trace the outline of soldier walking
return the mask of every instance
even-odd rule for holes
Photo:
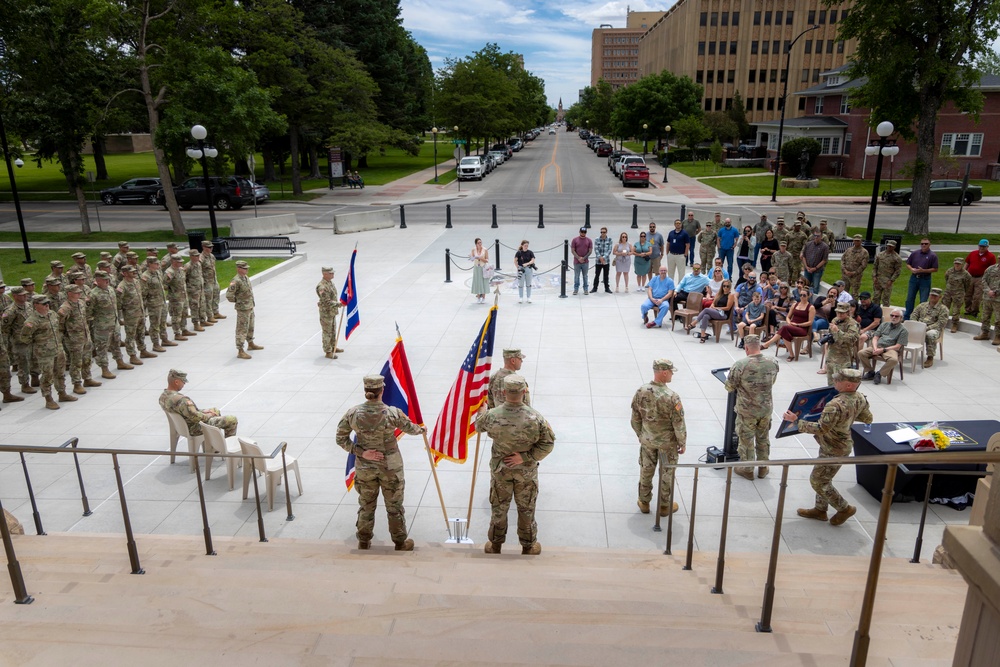
[[[934,355],[941,337],[948,322],[949,311],[941,302],[942,290],[938,288],[931,288],[928,300],[918,305],[911,315],[911,320],[925,323],[927,327],[925,338],[925,360],[923,364],[924,369],[932,367]]]
[[[981,331],[973,340],[985,340],[989,339],[991,319],[996,318],[994,334],[992,345],[1000,345],[1000,264],[992,264],[984,273],[982,282],[983,288]]]
[[[265,348],[254,343],[254,302],[253,291],[247,275],[249,267],[247,262],[241,260],[234,263],[238,272],[231,282],[227,290],[227,300],[235,305],[237,316],[235,335],[235,341],[238,352],[237,357],[241,359],[252,359],[251,355],[244,351],[243,346],[245,342],[248,350],[261,350]]]
[[[322,346],[326,358],[333,359],[337,358],[337,353],[344,350],[335,347],[336,321],[340,306],[339,298],[335,287],[332,283],[334,276],[334,271],[332,267],[321,267],[322,278],[315,288],[318,298],[319,317],[322,330]]]
[[[973,277],[964,266],[965,262],[962,258],[956,257],[952,268],[948,269],[945,274],[945,280],[946,284],[942,301],[943,305],[950,310],[951,322],[950,333],[957,333],[959,325],[960,313],[964,300],[968,291],[973,289]]]
[[[147,351],[145,343],[146,320],[145,315],[145,306],[142,296],[141,284],[137,281],[135,267],[131,265],[127,265],[121,268],[123,278],[116,289],[116,295],[119,311],[119,319],[125,330],[125,343],[126,351],[129,356],[129,362],[134,365],[143,365],[141,359],[156,358],[157,355]]]
[[[504,366],[492,374],[489,381],[487,399],[487,406],[491,409],[503,403],[505,394],[503,381],[506,377],[518,373],[523,363],[524,355],[520,349],[508,348],[503,350]],[[523,403],[530,406],[530,390],[525,383]]]
[[[23,286],[18,285],[11,289],[13,304],[4,311],[0,324],[0,329],[9,349],[13,362],[17,367],[18,378],[22,393],[29,394],[37,393],[37,389],[31,386],[30,370],[31,366],[31,348],[20,340],[21,329],[32,313],[32,308],[28,301],[28,293]]]
[[[58,310],[59,327],[66,353],[68,370],[75,394],[87,394],[85,387],[98,387],[103,384],[92,379],[91,371],[92,361],[91,354],[92,342],[87,320],[86,303],[82,298],[84,289],[77,285],[71,285],[67,290],[67,300]]]
[[[489,409],[484,405],[479,410],[476,421],[476,431],[488,434],[492,439],[490,466],[491,476],[490,500],[491,504],[491,519],[484,551],[488,554],[499,554],[506,539],[509,508],[512,498],[517,508],[517,532],[523,555],[539,555],[542,547],[537,540],[537,524],[535,520],[535,508],[538,492],[538,463],[550,453],[554,447],[555,435],[547,420],[536,410],[523,402],[528,387],[525,379],[518,374],[510,374],[503,379],[504,401],[495,408]]]
[[[858,323],[849,317],[850,307],[848,303],[838,303],[835,310],[837,316],[829,323],[829,329],[831,340],[826,355],[826,373],[828,386],[834,386],[834,379],[842,369],[850,368],[857,352],[860,335],[860,328]]]
[[[725,384],[726,391],[736,393],[736,425],[739,441],[738,449],[740,462],[769,461],[769,433],[773,405],[772,390],[780,368],[773,359],[762,356],[760,348],[760,336],[751,333],[744,338],[745,357],[735,362],[729,370]],[[754,480],[754,470],[752,466],[734,468],[734,473],[750,481]],[[768,473],[768,466],[758,466],[757,473],[759,478],[764,478]]]
[[[216,268],[216,259],[213,253],[214,244],[206,239],[202,244],[201,262],[204,284],[204,306],[207,317],[206,322],[212,324],[221,319],[227,318],[219,313],[220,290]]]
[[[168,294],[170,318],[175,340],[186,341],[188,337],[196,334],[186,329],[187,323],[186,315],[188,307],[185,270],[181,256],[173,253],[170,257],[170,267],[164,272],[163,284]]]
[[[659,462],[660,516],[667,516],[678,509],[678,504],[666,505],[671,495],[673,476],[667,465],[677,463],[679,455],[686,451],[686,428],[683,408],[680,397],[666,386],[671,381],[675,366],[669,359],[658,359],[653,362],[653,381],[639,388],[632,399],[631,408],[631,426],[640,441],[639,463],[640,473],[637,504],[642,513],[649,513],[652,496],[652,478]]]
[[[56,314],[51,312],[49,307],[50,301],[45,295],[36,295],[31,299],[34,311],[24,324],[19,335],[20,342],[30,347],[33,361],[39,369],[41,393],[45,400],[47,409],[56,410],[61,407],[52,399],[52,388],[54,383],[60,402],[73,402],[78,398],[66,393],[65,376],[65,357]]]
[[[787,410],[783,416],[784,420],[794,423],[800,432],[813,434],[819,446],[819,459],[848,456],[852,448],[851,425],[856,421],[871,423],[873,419],[866,397],[857,391],[861,378],[861,372],[854,369],[843,369],[834,378],[834,385],[839,393],[827,403],[817,422],[800,420],[797,414]],[[814,508],[801,508],[796,511],[802,517],[824,521],[828,520],[828,508],[831,504],[837,512],[829,521],[832,526],[840,525],[856,513],[856,508],[848,504],[831,482],[842,466],[817,464],[810,475],[810,483],[816,494]]]
[[[842,256],[841,263],[842,279],[845,283],[845,290],[853,296],[857,296],[860,291],[862,279],[869,262],[868,250],[862,246],[863,238],[860,234],[854,234],[853,239],[853,246],[845,251]],[[830,244],[831,250],[834,245]]]
[[[389,533],[397,551],[412,551],[414,543],[408,536],[403,505],[405,484],[403,460],[394,434],[396,429],[412,435],[426,433],[425,427],[415,424],[398,408],[383,403],[384,378],[380,375],[364,376],[365,402],[349,409],[339,421],[336,436],[337,445],[356,456],[356,469],[355,486],[359,494],[359,505],[356,528],[359,549],[369,549],[373,535],[378,495],[382,491],[387,515]],[[351,431],[356,434],[356,443],[350,440]]]
[[[201,265],[201,253],[193,248],[190,252],[190,263],[185,267],[184,274],[190,315],[194,332],[204,332],[203,322],[207,319],[204,304],[204,284],[203,271]]]
[[[899,277],[902,267],[902,261],[897,251],[897,245],[895,240],[888,240],[885,249],[876,255],[873,267],[873,298],[874,302],[884,307],[889,305],[894,282]]]
[[[109,275],[104,271],[99,270],[94,273],[95,285],[88,294],[87,309],[87,317],[90,324],[94,350],[94,358],[102,370],[102,378],[113,379],[117,376],[109,370],[108,354],[109,350],[114,359],[118,370],[130,370],[134,367],[124,361],[117,340],[116,331],[118,327],[118,310],[116,294],[109,286]]]

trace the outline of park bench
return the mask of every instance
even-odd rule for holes
[[[294,255],[296,251],[296,243],[286,236],[254,236],[252,237],[225,237],[220,239],[226,243],[230,251],[237,250],[273,250],[282,251],[286,250]]]

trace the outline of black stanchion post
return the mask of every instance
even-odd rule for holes
[[[680,217],[680,218],[683,222],[686,218],[686,204],[681,204]]]
[[[407,227],[405,219],[405,210],[404,205],[400,204],[400,229],[406,229]]]
[[[633,204],[632,209],[632,220],[631,229],[638,229],[638,217],[637,204]]]
[[[446,278],[444,282],[448,283],[452,282],[451,277],[451,266],[450,249],[446,248],[445,252],[446,272]]]
[[[559,298],[567,298],[566,292],[567,284],[567,268],[568,264],[566,260],[563,260],[561,264],[560,289],[561,290]]]
[[[564,239],[564,256],[563,263],[568,265],[569,257],[569,243],[568,239]]]
[[[498,228],[497,217],[497,208],[496,204],[492,204],[491,211],[492,221],[491,228],[495,229]]]
[[[544,228],[543,205],[539,203],[538,219],[538,223],[537,228],[542,229]]]
[[[586,203],[585,210],[585,223],[584,227],[589,229],[591,226],[590,217],[591,219],[591,205]]]
[[[453,228],[451,214],[451,205],[447,203],[446,208],[446,229],[450,229]]]
[[[495,239],[495,249],[494,266],[500,266],[500,243],[499,239]]]

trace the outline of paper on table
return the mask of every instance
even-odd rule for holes
[[[888,432],[887,434],[895,443],[899,444],[913,440],[921,437],[912,427],[906,427],[900,429]]]

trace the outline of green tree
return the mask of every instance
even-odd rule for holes
[[[781,161],[786,164],[791,165],[799,165],[802,152],[807,151],[809,158],[806,168],[811,173],[814,164],[821,152],[821,145],[816,139],[809,137],[798,137],[783,143],[781,150]]]
[[[704,114],[703,123],[709,130],[716,141],[737,144],[739,136],[739,129],[737,125],[726,112],[720,111],[715,111]]]
[[[916,141],[913,190],[906,231],[918,235],[928,233],[930,183],[932,179],[937,113],[949,101],[959,110],[977,117],[983,103],[982,93],[974,87],[980,76],[974,64],[997,38],[1000,24],[1000,2],[977,0],[905,0],[889,3],[878,0],[856,0],[839,26],[838,39],[857,41],[857,49],[851,60],[849,75],[864,82],[852,91],[852,103],[872,109],[870,121],[873,126],[884,120],[890,120],[901,135]],[[824,0],[825,5],[840,6],[841,0]]]
[[[618,136],[639,136],[642,132],[642,125],[647,123],[649,135],[653,137],[661,136],[666,125],[673,125],[680,119],[693,115],[700,116],[702,88],[686,76],[679,77],[665,70],[658,74],[651,74],[626,87],[618,89],[614,96],[614,108],[611,115],[612,131]]]
[[[735,91],[732,100],[732,106],[724,113],[736,124],[737,130],[736,139],[733,143],[738,145],[741,141],[752,137],[750,125],[747,119],[745,105],[742,97],[739,91]]]
[[[1000,76],[1000,52],[994,49],[983,51],[975,61],[975,68],[981,74],[987,75]]]
[[[678,145],[690,148],[693,160],[697,160],[697,154],[696,149],[697,145],[711,137],[711,132],[702,122],[700,118],[696,116],[690,116],[680,119],[673,123],[672,130],[675,136]]]

